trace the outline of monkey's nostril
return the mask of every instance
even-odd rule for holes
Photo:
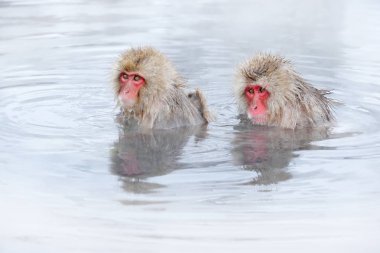
[[[253,106],[255,107],[252,109],[257,110],[257,106]]]

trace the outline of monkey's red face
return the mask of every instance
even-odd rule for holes
[[[122,72],[119,77],[120,89],[119,88],[118,98],[123,107],[130,108],[136,103],[138,99],[139,91],[144,84],[145,84],[145,80],[139,73],[135,72]]]
[[[270,95],[270,93],[263,86],[256,84],[248,84],[246,88],[245,89],[245,96],[248,104],[247,115],[249,119],[251,119],[254,124],[264,124],[267,120],[267,101]]]

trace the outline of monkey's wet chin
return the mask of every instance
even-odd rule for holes
[[[129,99],[119,96],[119,101],[123,108],[127,109],[131,109],[136,103],[136,100],[134,99],[130,99],[129,97]]]
[[[263,125],[267,124],[267,121],[268,119],[266,114],[257,114],[252,116],[252,115],[248,113],[247,115],[250,120],[251,120],[252,124],[257,125]]]

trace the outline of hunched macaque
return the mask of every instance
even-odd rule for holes
[[[244,115],[255,125],[279,126],[279,127],[292,129],[306,127],[310,127],[327,126],[334,118],[331,110],[332,104],[332,100],[326,97],[329,91],[316,89],[306,82],[293,68],[289,61],[279,56],[268,54],[258,54],[258,55],[244,62],[238,69],[234,86],[235,97],[237,101],[240,114]]]
[[[206,103],[205,98],[199,90],[187,94],[184,89],[186,84],[177,72],[170,61],[160,52],[150,47],[143,47],[139,48],[132,48],[123,53],[117,63],[114,81],[114,87],[115,95],[121,108],[121,117],[123,121],[128,124],[132,122],[139,127],[146,128],[171,128],[185,126],[206,124],[210,122],[213,118],[208,109]]]

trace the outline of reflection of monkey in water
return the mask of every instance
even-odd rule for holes
[[[255,126],[247,128],[237,127],[232,144],[233,147],[232,152],[235,164],[240,165],[246,170],[250,170],[254,171],[259,175],[249,184],[262,185],[274,184],[291,178],[291,174],[283,169],[289,165],[292,158],[297,156],[292,151],[303,149],[309,147],[311,141],[321,140],[327,138],[328,134],[326,129],[320,130],[303,129],[293,130],[275,128],[271,128],[260,126]]]
[[[182,154],[182,150],[192,135],[194,135],[196,140],[205,138],[206,132],[206,126],[195,126],[193,127],[186,127],[171,129],[149,130],[140,131],[136,129],[124,128],[120,130],[119,139],[114,145],[111,156],[111,170],[114,174],[119,175],[124,183],[124,190],[135,192],[146,192],[161,185],[144,182],[143,179],[156,176],[167,174],[174,170],[184,168],[178,161]]]

